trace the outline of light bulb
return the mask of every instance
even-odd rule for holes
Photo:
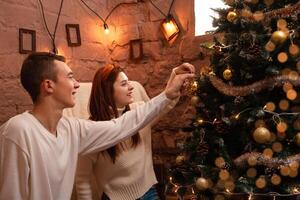
[[[105,23],[104,24],[104,30],[105,34],[109,35],[108,34],[110,33],[108,25]]]

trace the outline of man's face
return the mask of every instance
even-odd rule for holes
[[[64,108],[73,107],[75,104],[75,97],[76,89],[79,88],[79,84],[73,76],[73,74],[72,70],[68,67],[66,63],[59,61],[54,61],[54,62],[56,66],[57,76],[57,80],[54,84],[53,91],[53,98],[56,100],[57,104],[62,106],[62,110]]]

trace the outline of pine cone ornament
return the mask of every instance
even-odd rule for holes
[[[200,142],[198,146],[196,151],[197,153],[197,155],[204,156],[208,154],[209,150],[209,146],[206,142],[202,141],[204,142]]]
[[[261,55],[261,49],[259,45],[255,45],[248,47],[248,49],[247,53],[249,53],[249,54],[254,56],[255,57],[260,57]]]
[[[241,36],[238,41],[239,46],[241,46],[243,48],[249,48],[247,47],[252,46],[253,40],[253,38],[251,34],[249,33],[245,33],[241,34]]]

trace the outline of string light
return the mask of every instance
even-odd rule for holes
[[[103,18],[88,5],[84,0],[80,0],[85,6],[99,18],[103,23],[104,29],[104,33],[108,35],[110,33],[109,28],[106,22],[113,12],[113,11],[122,5],[129,5],[136,4],[136,2],[126,2],[117,4],[109,13],[105,18]]]
[[[282,122],[282,120],[280,116],[286,116],[284,115],[291,116],[289,115],[296,116],[300,115],[300,112],[292,112],[290,113],[286,112],[282,113],[278,113],[273,111],[270,111],[266,109],[266,106],[264,106],[263,109],[264,112],[269,114],[273,115],[272,118],[275,123],[278,124],[281,122]]]
[[[252,200],[252,193],[250,193],[249,196],[248,200]]]
[[[46,21],[44,9],[43,4],[41,0],[39,0],[40,5],[42,13],[42,17],[48,34],[51,39],[52,43],[52,48],[53,46],[52,53],[57,54],[58,54],[58,49],[56,47],[55,41],[57,28],[58,26],[59,21],[61,14],[63,4],[64,0],[61,0],[61,4],[60,5],[58,14],[54,29],[53,34],[51,34]]]
[[[165,18],[162,22],[161,27],[162,33],[163,31],[164,36],[168,42],[170,44],[171,44],[175,41],[178,36],[180,31],[175,19],[174,18],[171,14],[171,10],[174,3],[174,0],[172,0],[168,11],[167,14],[163,14],[165,13],[151,1],[153,0],[150,0],[150,2]]]
[[[107,36],[109,33],[110,33],[108,25],[105,23],[104,24],[104,31]]]

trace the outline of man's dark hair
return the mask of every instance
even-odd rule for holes
[[[24,87],[31,97],[31,98],[34,104],[37,100],[40,93],[40,84],[41,84],[43,80],[48,79],[55,81],[57,80],[57,73],[56,68],[54,62],[56,60],[60,61],[65,62],[65,58],[62,56],[57,55],[52,53],[44,52],[37,52],[29,55],[24,61],[22,65],[20,77],[22,86]]]

